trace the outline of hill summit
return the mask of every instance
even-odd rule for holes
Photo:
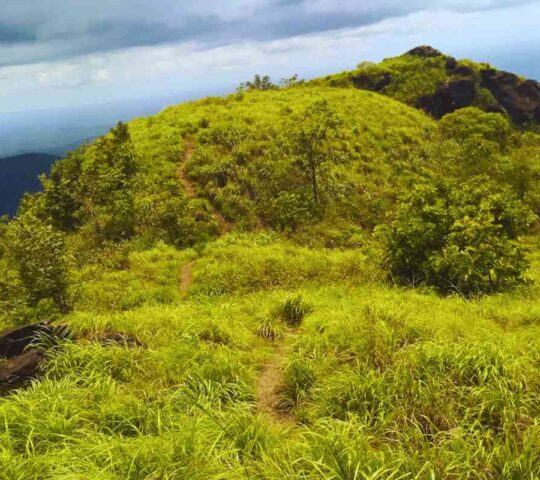
[[[521,127],[537,126],[540,122],[540,83],[534,80],[525,79],[509,72],[498,70],[487,64],[458,59],[444,54],[430,46],[419,46],[400,56],[386,59],[377,64],[361,63],[356,70],[328,77],[322,80],[330,85],[339,86],[349,85],[361,89],[371,90],[387,95],[423,110],[438,119],[458,109],[473,106],[488,112],[499,112],[507,114],[515,124]]]

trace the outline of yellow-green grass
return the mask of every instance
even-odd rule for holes
[[[0,479],[233,479],[238,478],[357,479],[420,478],[531,479],[539,477],[540,415],[540,304],[535,285],[519,291],[471,300],[373,283],[363,273],[373,268],[364,257],[362,266],[337,275],[330,273],[343,262],[360,261],[354,252],[336,252],[320,260],[327,251],[295,247],[281,240],[231,236],[201,252],[178,252],[166,246],[130,255],[127,268],[121,272],[81,276],[80,281],[92,285],[76,310],[64,319],[82,339],[50,354],[45,377],[27,389],[0,399]],[[256,408],[256,387],[261,370],[274,357],[276,343],[285,344],[282,398],[294,421],[281,422]],[[300,296],[311,310],[293,335],[277,314],[288,299]],[[92,337],[107,330],[134,334],[148,347],[133,349],[98,344]],[[193,282],[188,297],[155,295],[154,288],[179,289],[179,268],[195,258]],[[114,299],[89,293],[97,290],[101,287],[121,294],[121,285],[129,285],[138,301],[119,310]],[[230,277],[228,289],[205,288],[204,282]],[[261,335],[261,325],[280,330],[274,339]],[[538,270],[537,254],[533,253],[533,272]],[[295,281],[279,283],[283,274]],[[285,250],[290,262],[282,261]]]

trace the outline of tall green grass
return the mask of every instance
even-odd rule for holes
[[[28,388],[0,399],[0,480],[8,479],[299,479],[531,479],[540,478],[540,346],[540,308],[535,285],[515,292],[469,300],[368,282],[370,267],[360,253],[301,248],[274,238],[228,237],[200,252],[177,252],[163,247],[131,255],[121,271],[86,272],[79,278],[82,295],[75,311],[63,319],[79,335],[79,341],[66,341],[48,355],[45,377]],[[257,409],[257,382],[264,365],[274,360],[277,343],[284,343],[282,407],[288,408],[291,421],[281,421]],[[106,330],[134,333],[148,348],[102,345],[93,338]],[[194,282],[188,297],[155,295],[155,289],[178,290],[180,267],[194,259]],[[113,295],[100,291],[109,289],[122,297],[124,285],[131,287],[137,300],[119,308]],[[286,318],[301,311],[301,320],[292,334]]]

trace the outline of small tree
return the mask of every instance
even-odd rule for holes
[[[299,78],[298,74],[294,74],[294,75],[288,78],[282,78],[279,83],[282,88],[288,88],[303,84],[305,80]]]
[[[405,283],[432,285],[444,291],[457,291],[465,295],[476,293],[491,292],[507,288],[523,280],[524,273],[528,266],[523,250],[516,241],[520,235],[525,233],[534,217],[529,209],[525,206],[508,190],[496,185],[487,177],[477,177],[461,184],[453,180],[440,179],[418,185],[404,200],[386,236],[388,253],[391,270],[394,277]]]
[[[329,106],[327,101],[323,100],[315,103],[306,109],[298,118],[294,119],[295,124],[291,125],[290,132],[293,154],[298,158],[298,163],[307,173],[310,179],[313,200],[316,205],[319,205],[320,200],[318,174],[321,166],[324,163],[331,157],[331,142],[337,135],[338,130],[341,125],[341,121],[334,111]]]
[[[9,247],[15,268],[26,291],[29,305],[35,307],[41,300],[52,300],[63,313],[67,310],[67,264],[64,247],[65,243],[63,234],[35,217],[28,215],[14,221],[10,226],[10,232]]]
[[[517,149],[513,152],[503,178],[511,184],[519,198],[529,205],[535,212],[536,214],[540,214],[540,147],[530,146],[527,146]]]
[[[273,83],[268,75],[262,76],[258,74],[254,76],[252,81],[243,82],[240,86],[240,90],[246,89],[249,90],[264,90],[262,91],[277,89],[278,87]]]

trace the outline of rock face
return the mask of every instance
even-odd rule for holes
[[[27,325],[8,330],[0,333],[0,359],[9,359],[22,354],[29,348],[36,344],[39,339],[46,336],[55,339],[64,339],[69,337],[69,331],[67,327],[59,326],[51,326],[45,323]]]
[[[511,73],[477,65],[460,62],[454,58],[443,54],[439,51],[429,46],[423,45],[410,50],[406,55],[429,59],[441,57],[445,62],[443,67],[447,77],[446,81],[435,88],[433,93],[416,99],[414,106],[423,109],[432,116],[438,119],[461,108],[480,105],[486,111],[506,114],[516,125],[525,126],[536,123],[540,125],[540,83],[533,80],[525,80]],[[399,90],[399,84],[392,85],[400,79],[394,72],[374,69],[374,71],[358,72],[351,76],[351,81],[356,88],[371,90],[384,94],[388,86],[394,85],[393,90]],[[495,101],[486,106],[486,90],[490,92]]]
[[[449,77],[448,82],[440,86],[433,95],[420,98],[416,106],[425,110],[433,116],[439,118],[458,109],[476,105],[481,89],[487,89],[492,94],[496,102],[484,108],[489,112],[506,113],[517,125],[524,125],[532,123],[540,123],[540,83],[533,80],[524,80],[514,74],[490,68],[481,69],[479,79],[471,67],[461,64],[454,58],[448,57],[446,63],[446,71]],[[437,51],[428,47],[419,47],[408,53],[428,57],[433,57]]]
[[[45,352],[41,349],[37,349],[26,352],[0,364],[0,393],[7,393],[15,389],[23,387],[33,379],[38,378],[41,373],[41,366],[45,358]]]
[[[27,325],[8,330],[0,333],[0,395],[25,386],[33,379],[38,378],[42,372],[42,365],[45,359],[45,343],[50,346],[61,340],[72,337],[69,328],[65,326],[52,326],[45,323]]]
[[[53,326],[46,323],[40,323],[14,328],[0,333],[0,395],[5,394],[29,384],[31,380],[39,378],[42,372],[43,363],[46,357],[47,349],[52,347],[59,341],[73,337],[68,326]],[[132,334],[119,332],[106,332],[93,338],[104,346],[121,346],[127,348],[146,348],[145,344]]]
[[[472,105],[476,97],[476,89],[473,81],[466,79],[453,80],[444,85],[440,86],[437,90],[434,95],[419,98],[416,106],[426,111],[435,118],[440,119],[445,115],[453,112],[458,109]]]
[[[507,111],[510,116],[516,123],[521,124],[532,122],[540,122],[540,83],[533,80],[522,80],[518,76],[508,72],[500,71],[493,69],[486,69],[481,72],[483,86],[489,89],[500,105]]]
[[[433,48],[433,47],[425,45],[424,45],[413,48],[412,50],[411,50],[407,52],[407,54],[426,58],[443,56],[443,54],[438,50]]]

